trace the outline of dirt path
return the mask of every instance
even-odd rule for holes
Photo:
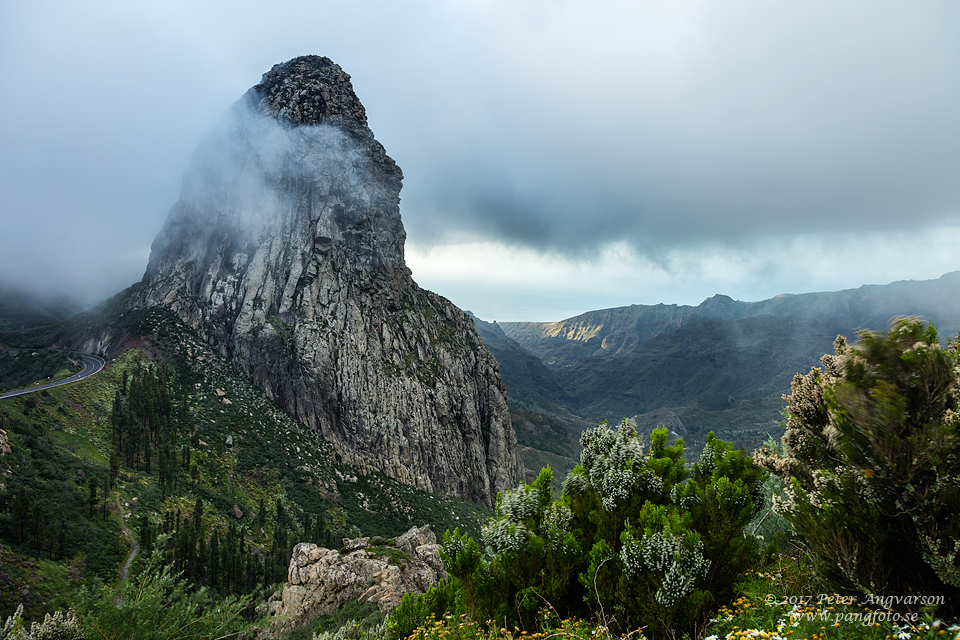
[[[129,570],[140,549],[139,545],[133,533],[126,524],[125,514],[122,503],[118,495],[115,499],[120,519],[120,526],[123,534],[131,544],[131,550],[124,564],[120,570],[120,581],[118,585],[116,597],[118,601],[120,597],[119,593],[129,573]]]

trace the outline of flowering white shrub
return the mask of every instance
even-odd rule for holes
[[[947,349],[940,345],[935,327],[912,317],[895,320],[887,333],[860,332],[858,344],[851,346],[841,336],[834,342],[834,353],[821,358],[823,367],[795,377],[787,401],[788,421],[781,452],[763,448],[754,456],[758,463],[783,478],[787,500],[777,507],[818,560],[822,577],[871,598],[908,593],[938,594],[945,602],[937,614],[954,616],[960,613],[960,444],[957,418],[960,401],[960,345],[952,341]]]
[[[4,625],[0,630],[0,640],[84,640],[84,635],[81,629],[80,624],[74,612],[70,611],[65,614],[59,610],[51,614],[46,614],[42,623],[32,622],[28,633],[26,627],[21,618],[24,606],[20,604],[14,614],[7,619]]]
[[[708,619],[711,605],[732,601],[736,581],[757,558],[756,539],[743,533],[764,475],[744,452],[736,451],[710,433],[703,462],[688,474],[681,440],[670,446],[666,429],[655,429],[646,448],[633,423],[624,421],[615,429],[604,423],[581,434],[581,463],[565,478],[561,499],[554,500],[550,490],[551,472],[546,468],[533,483],[499,495],[495,515],[481,532],[491,555],[481,560],[476,542],[445,536],[444,560],[449,574],[464,584],[464,601],[471,616],[532,629],[544,606],[562,617],[597,615],[599,624],[623,634],[645,625],[645,636],[659,640],[667,634],[690,633]],[[609,603],[616,603],[612,617]]]
[[[503,518],[515,523],[536,520],[539,510],[539,497],[529,485],[519,487],[502,495],[497,507]]]
[[[530,531],[521,523],[515,523],[505,520],[499,519],[482,528],[482,536],[485,544],[491,548],[495,553],[518,552],[524,547],[530,535]]]
[[[595,429],[584,431],[580,439],[582,447],[581,463],[564,482],[564,491],[577,491],[583,494],[591,488],[597,492],[606,511],[613,511],[631,496],[639,492],[657,494],[663,492],[663,480],[646,466],[651,455],[644,451],[642,440],[636,432],[634,423],[625,420],[614,430],[605,421]]]

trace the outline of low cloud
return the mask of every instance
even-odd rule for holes
[[[422,0],[398,5],[369,0],[339,7],[298,0],[282,0],[269,11],[219,2],[122,3],[94,0],[83,5],[51,0],[0,6],[0,110],[1,278],[97,299],[139,279],[146,262],[142,257],[179,194],[181,176],[200,140],[234,102],[275,63],[309,52],[328,56],[350,73],[375,135],[405,172],[401,211],[411,245],[407,254],[469,243],[508,247],[549,274],[557,259],[589,274],[615,245],[635,258],[622,261],[616,300],[691,302],[707,288],[749,300],[775,292],[916,277],[920,264],[947,271],[949,260],[931,260],[921,241],[960,224],[960,39],[960,7],[952,2],[896,3],[818,1],[789,5],[760,2],[535,2]],[[565,296],[563,276],[533,280],[519,270],[504,286]],[[827,255],[800,280],[791,276],[798,259],[821,252]],[[715,256],[725,268],[699,267],[703,255]],[[846,254],[825,249],[840,243]]]
[[[655,259],[624,242],[608,244],[589,257],[572,258],[560,252],[546,252],[494,242],[483,242],[427,247],[407,244],[407,261],[420,285],[442,293],[455,303],[485,320],[554,322],[590,310],[637,304],[682,304],[695,306],[718,292],[742,301],[757,301],[781,294],[850,289],[866,284],[886,284],[894,281],[934,279],[958,268],[956,257],[960,251],[960,226],[943,227],[900,234],[876,233],[840,233],[766,237],[735,246],[718,242],[667,250]]]

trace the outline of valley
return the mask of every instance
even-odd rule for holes
[[[783,433],[781,411],[793,377],[820,365],[820,356],[832,352],[833,339],[842,334],[852,343],[860,330],[883,331],[898,316],[918,316],[936,325],[944,342],[960,333],[960,272],[949,273],[936,280],[897,282],[842,291],[780,296],[759,302],[739,302],[718,294],[695,307],[674,305],[640,305],[593,311],[557,323],[490,323],[474,318],[485,342],[499,360],[519,443],[528,449],[524,455],[527,478],[536,473],[544,452],[561,456],[564,470],[575,463],[580,431],[605,419],[615,424],[623,417],[633,418],[645,434],[660,425],[686,440],[688,456],[696,458],[709,431],[750,451]]]

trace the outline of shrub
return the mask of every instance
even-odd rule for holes
[[[769,562],[777,553],[790,555],[797,552],[799,541],[790,522],[782,514],[777,512],[777,504],[786,497],[782,480],[776,474],[771,474],[765,481],[762,488],[764,495],[764,509],[751,522],[747,528],[748,533],[756,537],[765,548],[764,555],[764,563]],[[762,446],[771,452],[775,452],[782,456],[785,452],[782,442],[769,436]],[[786,419],[780,426],[786,429]]]
[[[250,601],[249,597],[214,598],[204,589],[195,592],[189,583],[178,579],[162,561],[159,552],[155,552],[148,564],[139,575],[124,582],[116,594],[106,585],[98,592],[86,591],[81,598],[80,611],[82,621],[92,637],[117,640],[168,640],[229,638],[239,636],[249,625],[242,619],[241,614]]]
[[[744,535],[744,528],[761,507],[764,474],[747,455],[710,434],[702,458],[688,469],[684,461],[682,439],[668,447],[666,429],[654,430],[649,448],[645,448],[633,425],[625,420],[616,430],[605,423],[581,435],[581,463],[565,478],[561,500],[554,501],[550,492],[551,471],[545,468],[531,487],[525,485],[499,496],[495,515],[482,532],[490,555],[483,557],[476,542],[455,532],[445,534],[443,557],[447,571],[461,581],[464,607],[474,619],[533,630],[545,611],[560,617],[593,615],[601,625],[622,632],[646,626],[645,633],[652,638],[694,633],[706,622],[711,607],[732,600],[735,581],[759,556],[755,538]]]
[[[302,637],[317,640],[379,640],[385,637],[384,631],[385,623],[384,614],[373,604],[368,602],[362,603],[357,600],[352,600],[344,605],[333,615],[320,617],[313,633]],[[290,635],[291,640],[300,634],[296,633]],[[301,633],[305,634],[308,629],[304,628]]]
[[[820,561],[820,574],[843,588],[871,598],[930,595],[943,602],[938,614],[952,616],[960,613],[960,453],[957,437],[960,358],[956,341],[942,349],[934,327],[912,318],[895,320],[886,334],[860,332],[857,346],[849,346],[841,335],[834,343],[834,354],[822,357],[823,368],[795,376],[787,403],[789,416],[782,455],[761,448],[757,461],[784,478],[788,498],[779,508]]]
[[[408,637],[418,628],[434,620],[442,620],[445,614],[456,615],[460,613],[457,604],[458,586],[455,579],[446,579],[424,593],[406,593],[399,604],[390,615],[385,624],[383,637],[389,640],[400,640]]]
[[[42,623],[31,623],[29,633],[21,618],[24,606],[20,604],[13,615],[8,618],[0,632],[0,640],[84,640],[84,636],[79,623],[73,610],[65,614],[61,611],[57,611],[52,614],[46,614]]]

